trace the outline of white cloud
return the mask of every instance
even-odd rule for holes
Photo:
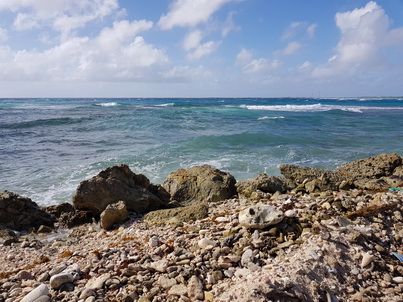
[[[3,42],[7,40],[8,38],[8,33],[6,29],[0,28],[0,42]]]
[[[207,22],[213,14],[221,8],[225,4],[229,2],[238,1],[240,0],[176,0],[171,4],[169,12],[165,15],[161,17],[158,23],[161,29],[166,30],[172,29],[172,28],[177,26],[182,27],[190,27],[197,26],[198,24]]]
[[[236,65],[242,68],[242,73],[252,75],[250,74],[266,73],[273,70],[277,69],[280,65],[279,61],[276,60],[272,61],[265,58],[260,58],[254,59],[251,51],[246,49],[242,49],[236,56]]]
[[[230,12],[225,22],[221,31],[221,35],[224,37],[226,37],[230,32],[234,30],[238,30],[240,28],[234,24],[233,18],[235,14],[235,12]]]
[[[159,49],[148,43],[138,34],[151,28],[152,22],[142,20],[130,22],[126,21],[115,22],[111,28],[104,28],[95,39],[84,37],[72,37],[55,46],[44,51],[14,51],[4,47],[0,53],[0,78],[4,80],[31,80],[38,81],[42,80],[55,81],[68,80],[66,81],[78,80],[95,81],[93,80],[108,81],[122,80],[127,81],[144,81],[159,80],[153,77],[161,70],[169,68],[169,61],[164,50]]]
[[[222,42],[216,41],[210,41],[206,42],[197,46],[194,51],[188,54],[187,57],[190,60],[195,60],[199,59],[204,56],[210,55],[211,53],[215,52],[221,43]]]
[[[195,30],[187,34],[187,35],[184,40],[183,45],[184,50],[188,51],[189,50],[196,48],[199,46],[202,38],[202,32],[199,30]]]
[[[309,38],[313,38],[314,37],[317,26],[317,24],[310,24],[312,25],[308,26],[307,31]]]
[[[299,50],[301,48],[301,44],[297,42],[289,42],[287,46],[281,52],[281,54],[285,55],[289,55],[293,54]]]
[[[384,10],[375,1],[369,1],[365,7],[355,9],[351,11],[336,14],[335,18],[336,24],[341,32],[341,38],[335,49],[335,55],[332,56],[327,63],[314,69],[312,76],[320,78],[341,75],[353,75],[360,72],[369,72],[375,68],[380,67],[386,63],[382,54],[383,49],[391,44],[390,40],[394,40],[393,44],[403,44],[403,28],[399,28],[391,30],[389,29],[390,21]]]
[[[62,34],[62,38],[66,39],[72,31],[83,27],[89,22],[97,20],[101,20],[105,17],[113,13],[119,13],[118,10],[119,7],[118,0],[54,0],[50,1],[46,0],[2,0],[0,3],[0,11],[5,10],[9,10],[17,14],[14,20],[14,28],[18,30],[29,30],[35,28],[42,28],[49,27],[53,30]]]

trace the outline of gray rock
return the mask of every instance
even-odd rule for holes
[[[43,284],[42,284],[38,286],[25,296],[21,301],[22,302],[33,302],[37,299],[43,296],[48,296],[49,292],[47,285]]]
[[[61,273],[59,274],[53,275],[50,279],[50,286],[54,289],[58,289],[65,283],[71,283],[74,281],[75,277],[70,273]]]
[[[109,274],[103,274],[95,279],[91,279],[87,282],[86,287],[88,289],[96,290],[101,289],[106,281],[106,280],[110,279],[111,275]]]
[[[23,280],[30,280],[34,279],[34,278],[31,273],[25,270],[23,270],[18,272],[16,277],[18,278],[16,279]]]
[[[100,223],[102,228],[106,230],[109,230],[115,223],[119,223],[123,222],[128,219],[128,212],[124,201],[120,201],[117,203],[113,204],[109,204],[103,212],[101,213],[100,218]]]
[[[171,196],[171,200],[176,201],[179,205],[184,206],[197,202],[214,202],[228,199],[236,195],[235,179],[230,173],[223,172],[208,165],[201,166],[197,166],[187,169],[180,169],[170,174],[162,185]]]
[[[252,193],[257,191],[261,191],[265,193],[274,193],[278,191],[284,193],[289,190],[293,189],[295,187],[295,183],[291,180],[283,177],[273,176],[269,176],[265,174],[259,174],[256,178],[240,181],[236,184],[238,195],[245,198],[250,198]]]
[[[239,212],[239,222],[241,226],[248,228],[257,229],[261,229],[278,223],[282,221],[284,217],[283,212],[275,207],[270,205],[260,204],[256,204],[258,205],[251,206]]]
[[[100,215],[103,210],[110,204],[123,200],[126,204],[127,209],[142,213],[159,209],[165,207],[168,200],[168,194],[164,191],[162,187],[151,184],[147,177],[143,175],[133,173],[128,166],[121,164],[108,168],[92,178],[84,181],[80,183],[73,198],[73,204],[77,209],[90,210],[96,215]]]

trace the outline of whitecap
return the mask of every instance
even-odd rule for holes
[[[264,116],[257,119],[260,120],[272,120],[279,119],[283,119],[286,117],[282,116]]]
[[[174,103],[163,103],[165,104],[160,104],[154,106],[160,107],[163,107],[174,106]]]
[[[116,106],[119,104],[116,102],[108,102],[106,103],[99,103],[95,104],[98,106],[105,107],[111,107]]]

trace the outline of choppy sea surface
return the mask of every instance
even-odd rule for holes
[[[168,174],[178,169],[204,164],[208,164],[234,175],[237,181],[253,177],[261,173],[280,175],[278,165],[285,163],[332,169],[346,162],[383,153],[397,153],[403,156],[403,98],[324,99],[312,98],[269,98],[249,99],[245,98],[167,99],[0,99],[0,191],[6,190],[30,197],[40,205],[50,205],[70,201],[80,181],[96,175],[104,168],[120,163],[126,164],[136,173],[141,173],[157,184],[162,183]]]

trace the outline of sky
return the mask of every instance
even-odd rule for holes
[[[0,0],[0,98],[21,97],[253,97],[347,97],[370,96],[403,96],[403,0],[330,0],[128,0]]]

